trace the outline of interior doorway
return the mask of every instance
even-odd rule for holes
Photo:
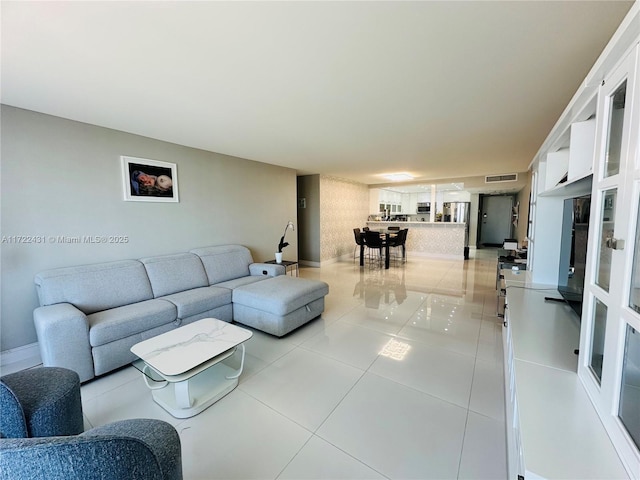
[[[512,210],[514,203],[514,197],[510,195],[480,195],[479,247],[501,247],[507,238],[512,238]]]

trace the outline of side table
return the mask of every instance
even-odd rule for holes
[[[296,277],[299,277],[298,262],[296,261],[286,261],[284,260],[279,264],[285,267],[285,273],[289,274],[294,277],[294,272]],[[272,260],[266,261],[263,263],[272,264],[277,264],[276,260],[274,259]]]

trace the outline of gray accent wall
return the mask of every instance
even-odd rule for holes
[[[298,203],[299,249],[299,256],[301,263],[313,265],[320,265],[320,175],[307,175],[297,177],[298,202],[304,201],[304,209]]]
[[[287,221],[296,221],[296,170],[196,149],[3,105],[1,109],[0,220],[0,251],[1,291],[0,349],[4,351],[37,342],[32,315],[38,304],[33,275],[44,269],[183,252],[196,247],[236,243],[248,246],[256,262],[272,259]],[[124,202],[120,155],[177,163],[179,203]],[[285,259],[298,259],[297,224],[296,232],[288,231]],[[107,243],[65,243],[62,238],[107,236]]]

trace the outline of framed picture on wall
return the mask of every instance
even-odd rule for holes
[[[178,192],[177,169],[176,164],[153,160],[124,156],[121,155],[124,193],[124,201],[131,201],[156,202],[179,202]]]

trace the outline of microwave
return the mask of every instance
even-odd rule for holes
[[[418,202],[417,205],[417,213],[430,213],[430,202]]]

